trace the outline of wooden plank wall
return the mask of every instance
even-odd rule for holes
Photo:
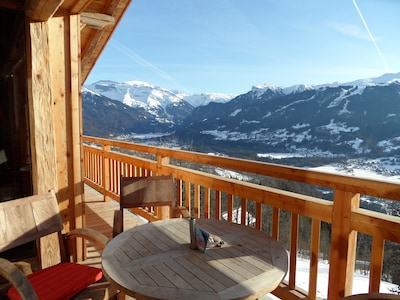
[[[80,71],[80,23],[78,15],[72,16],[65,14],[50,19],[45,22],[32,22],[27,19],[27,62],[29,114],[31,133],[32,167],[32,178],[34,194],[43,193],[51,189],[56,191],[65,231],[83,226],[83,186],[81,166],[82,156],[80,146],[81,129],[80,88],[81,84]],[[52,241],[48,239],[41,241],[40,249],[42,258],[42,267],[57,263],[60,259],[54,250],[58,242],[54,237]],[[82,257],[82,249],[78,250],[78,259]]]

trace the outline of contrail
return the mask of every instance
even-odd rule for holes
[[[353,0],[353,3],[359,15],[370,38],[373,43],[374,44],[379,56],[384,66],[386,71],[388,71],[388,67],[384,58],[378,46],[376,41],[371,32],[356,2],[356,0]]]
[[[168,80],[172,80],[172,78],[167,74],[137,54],[127,47],[120,43],[114,41],[110,41],[110,44],[129,58],[133,61],[141,65],[147,69],[150,70],[158,75],[164,79]]]

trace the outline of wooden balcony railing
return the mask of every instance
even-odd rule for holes
[[[243,224],[248,224],[266,232],[282,242],[288,248],[290,265],[287,280],[272,293],[282,299],[317,299],[318,262],[321,256],[322,241],[326,240],[321,228],[328,227],[330,242],[328,246],[329,282],[326,293],[329,300],[335,300],[351,294],[356,260],[357,234],[364,234],[370,236],[372,240],[369,268],[369,292],[379,292],[382,276],[385,241],[400,243],[400,218],[360,208],[360,198],[366,196],[396,201],[400,201],[400,184],[318,172],[305,169],[171,149],[161,148],[90,137],[84,137],[83,142],[85,182],[108,197],[119,201],[119,176],[144,176],[173,174],[177,184],[177,204],[186,206],[194,217],[223,218]],[[307,247],[307,254],[310,259],[309,274],[309,282],[307,291],[301,290],[296,284],[296,267],[299,249],[299,236],[307,229],[310,237]],[[299,191],[289,191],[284,188],[263,185],[261,178],[266,178],[265,182],[281,181],[283,186],[288,182],[300,185]],[[330,192],[334,196],[329,199],[324,199],[323,195],[307,194],[305,186]],[[214,170],[224,170],[247,176],[248,180],[218,175]],[[138,213],[150,220],[164,218],[155,211],[147,212],[141,209]],[[287,226],[291,231],[283,231]]]

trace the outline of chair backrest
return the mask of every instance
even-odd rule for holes
[[[155,206],[172,206],[174,199],[174,183],[172,174],[169,176],[161,176],[139,177],[125,177],[121,176],[120,181],[120,208],[146,207]]]
[[[58,203],[54,191],[47,192],[49,193],[21,198],[0,203],[0,252],[22,245],[55,232],[61,232],[63,228],[62,220],[59,211]]]

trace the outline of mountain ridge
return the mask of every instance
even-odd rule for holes
[[[374,78],[362,79],[342,84],[337,83],[314,86],[301,84],[286,88],[271,85],[253,86],[250,91],[227,100],[211,101],[206,104],[194,106],[178,96],[179,92],[171,92],[148,84],[135,82],[136,86],[141,85],[145,88],[129,92],[129,100],[133,94],[159,96],[161,91],[176,101],[160,101],[156,104],[137,105],[129,106],[126,100],[122,110],[126,114],[134,115],[135,119],[123,125],[119,125],[103,134],[124,135],[139,133],[169,133],[182,144],[188,144],[211,151],[229,148],[234,149],[242,148],[251,151],[278,152],[300,152],[306,155],[380,155],[385,152],[397,153],[400,148],[400,137],[396,129],[400,128],[400,73],[393,73]],[[84,115],[84,130],[89,131],[87,124],[99,122],[92,117],[89,121],[86,112],[93,110],[94,97],[99,102],[117,101],[104,96],[118,92],[121,100],[127,93],[126,87],[115,86],[115,82],[103,81],[95,91],[90,91],[86,85],[83,91]],[[103,105],[109,116],[111,106]],[[84,101],[90,95],[92,106]],[[90,128],[97,128],[102,125],[90,126]],[[118,119],[116,110],[116,116],[110,119]]]

